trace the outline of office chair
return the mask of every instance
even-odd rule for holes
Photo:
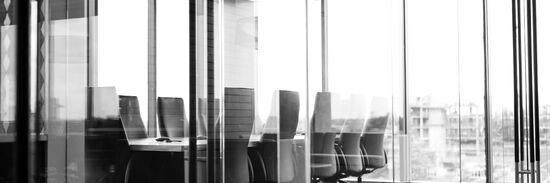
[[[361,182],[361,177],[363,174],[363,156],[361,149],[360,143],[360,139],[362,134],[362,130],[365,122],[366,108],[365,98],[362,95],[352,94],[349,101],[342,108],[346,109],[347,113],[345,117],[345,121],[342,127],[337,147],[337,151],[342,152],[339,155],[340,166],[339,179],[351,176],[354,176],[358,178],[358,182]]]
[[[90,87],[88,90],[88,101],[90,105],[85,123],[85,147],[84,151],[85,155],[86,182],[90,183],[123,182],[125,174],[127,162],[130,156],[128,145],[125,139],[124,131],[120,120],[118,102],[118,98],[114,87]]]
[[[158,115],[159,129],[161,136],[165,137],[174,138],[182,138],[188,136],[186,131],[189,129],[188,123],[185,117],[184,104],[183,99],[179,98],[171,97],[158,97],[157,103],[158,105]],[[167,156],[162,156],[162,165],[160,169],[159,178],[157,181],[162,182],[181,182],[185,179],[184,172],[185,166],[185,161],[183,153],[171,153]]]
[[[390,114],[389,109],[389,103],[387,99],[382,97],[374,97],[372,101],[371,112],[371,118],[367,122],[364,128],[363,133],[361,137],[361,146],[362,150],[365,155],[363,159],[365,163],[363,173],[370,173],[377,169],[382,168],[387,164],[387,155],[383,147],[384,143],[384,136],[389,118]]]
[[[161,136],[166,137],[186,137],[187,135],[188,123],[185,116],[184,105],[183,99],[179,98],[158,97],[158,112],[159,128]]]
[[[141,183],[156,182],[156,175],[158,175],[159,165],[155,162],[160,162],[160,159],[164,159],[157,154],[159,153],[149,152],[133,152],[128,162],[126,172],[125,183]],[[119,111],[122,124],[126,137],[127,141],[144,138],[147,138],[146,130],[140,115],[138,100],[136,96],[125,96],[119,95]]]
[[[298,92],[292,91],[285,91],[281,90],[276,92],[274,99],[278,99],[278,101],[274,101],[274,107],[278,108],[276,116],[272,116],[270,120],[269,119],[265,128],[274,128],[263,134],[259,148],[260,154],[262,155],[265,166],[266,174],[268,183],[285,182],[291,182],[296,175],[296,163],[294,157],[294,138],[299,117],[299,96]]]
[[[338,166],[339,166],[337,159],[335,148],[335,143],[336,131],[332,127],[333,118],[332,113],[332,101],[335,97],[329,92],[318,92],[316,96],[314,112],[312,119],[311,148],[311,174],[312,182],[321,182],[319,181],[333,182],[337,181]]]
[[[370,173],[377,169],[382,168],[387,164],[387,155],[383,147],[384,143],[385,128],[389,117],[389,115],[385,115],[387,116],[382,116],[369,119],[367,123],[374,124],[379,128],[368,129],[361,135],[361,146],[363,154],[365,154],[363,161],[365,162],[363,172],[366,173]]]
[[[225,155],[224,159],[225,163],[225,175],[224,179],[226,183],[243,183],[250,182],[248,151],[248,145],[254,121],[255,111],[254,98],[254,90],[249,88],[225,88],[224,103],[224,119],[225,121],[223,131],[225,139],[224,143],[225,151]],[[221,130],[218,125],[218,130]]]
[[[197,125],[197,138],[200,139],[206,139],[207,135],[207,127],[206,129],[207,124],[207,120],[208,102],[206,98],[198,98],[198,121],[196,125]],[[219,105],[219,100],[218,98],[214,105]],[[219,108],[217,111],[215,111],[217,115],[219,112]]]

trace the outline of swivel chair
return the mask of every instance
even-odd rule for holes
[[[347,109],[347,114],[345,117],[345,121],[341,131],[339,141],[337,146],[341,152],[340,165],[339,179],[344,178],[349,176],[353,176],[357,177],[359,183],[361,181],[361,177],[363,174],[363,157],[364,155],[361,150],[360,140],[362,133],[362,129],[364,125],[365,121],[366,106],[364,97],[356,94],[352,94],[349,101],[342,107]]]
[[[127,165],[125,183],[142,183],[155,182],[158,168],[158,166],[159,156],[150,152],[133,152]],[[139,104],[136,96],[125,96],[119,95],[119,111],[122,124],[127,140],[129,141],[138,139],[147,138],[147,136],[145,128],[139,112]]]
[[[335,137],[338,132],[332,128],[333,119],[332,112],[332,101],[335,97],[329,92],[318,92],[316,98],[314,112],[312,119],[311,148],[311,174],[312,182],[326,181],[327,182],[337,182],[338,165],[339,166],[335,150]]]
[[[249,88],[225,88],[224,109],[224,122],[225,120],[223,131],[225,139],[224,143],[225,151],[224,157],[225,165],[225,175],[224,179],[226,183],[243,183],[250,182],[248,151],[248,145],[251,133],[255,114],[254,97],[254,90]],[[217,130],[221,130],[218,125]]]
[[[363,159],[364,163],[364,173],[370,173],[377,169],[382,168],[387,164],[387,155],[384,149],[384,137],[386,129],[390,114],[389,109],[389,103],[387,99],[382,97],[376,97],[372,99],[371,116],[368,120],[364,128],[363,133],[361,137],[361,145],[362,151],[365,155]]]
[[[267,176],[267,183],[288,182],[293,181],[296,175],[296,164],[293,151],[294,149],[294,137],[296,133],[296,128],[298,123],[299,113],[299,96],[298,92],[292,91],[285,91],[281,90],[276,92],[274,98],[274,102],[275,114],[267,121],[266,130],[262,137],[259,149],[263,159]]]

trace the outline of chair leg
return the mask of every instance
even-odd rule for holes
[[[362,177],[360,176],[358,176],[357,181],[357,183],[362,183]]]

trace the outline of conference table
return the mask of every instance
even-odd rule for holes
[[[158,138],[148,138],[129,140],[130,151],[145,151],[168,152],[184,152],[188,150],[189,146],[189,140],[188,136],[183,138],[170,138],[173,142],[159,141],[155,140]],[[256,135],[252,135],[251,134],[248,147],[252,147],[257,146],[261,140],[262,135],[258,134]],[[200,151],[200,149],[205,149],[208,142],[203,139],[199,139],[201,140],[197,140],[197,147]],[[294,140],[297,141],[303,141],[306,135],[295,135]]]

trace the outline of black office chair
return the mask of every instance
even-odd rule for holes
[[[127,165],[125,183],[143,183],[155,182],[159,181],[156,179],[160,169],[157,162],[160,162],[163,157],[159,157],[158,153],[150,152],[145,152],[136,153],[132,153]],[[146,130],[140,115],[138,100],[136,96],[121,96],[119,98],[119,108],[121,121],[127,139],[132,140],[136,139],[147,138]]]
[[[332,117],[332,96],[330,92],[318,92],[316,98],[314,112],[312,119],[311,148],[311,174],[312,182],[317,182],[321,181],[330,182],[336,182],[338,178],[337,176],[339,163],[338,163],[335,148],[335,143],[336,131],[332,127],[333,120]]]
[[[179,98],[171,97],[158,97],[158,111],[159,129],[161,136],[165,137],[174,138],[182,138],[188,136],[186,131],[189,129],[188,124],[185,117],[184,104],[183,99]],[[185,164],[185,159],[183,153],[170,153],[170,156],[163,156],[162,165],[160,169],[159,178],[157,181],[162,182],[182,182],[185,178],[184,174]]]
[[[389,117],[389,113],[388,115],[375,117],[369,119],[367,123],[368,125],[365,131],[361,137],[361,145],[362,151],[365,155],[363,159],[364,163],[363,173],[370,173],[377,169],[385,167],[387,163],[387,155],[384,149],[384,139],[385,131]]]
[[[281,91],[277,91],[278,97],[277,105],[279,114],[275,114],[267,123],[266,128],[274,128],[274,130],[266,130],[269,131],[263,134],[259,148],[265,167],[268,183],[283,182],[291,182],[296,175],[296,163],[294,157],[294,138],[299,117],[299,96],[298,92],[292,91]]]
[[[337,148],[340,151],[339,155],[340,159],[339,160],[340,164],[339,177],[340,179],[345,177],[354,176],[358,177],[358,182],[361,182],[361,177],[363,174],[363,158],[364,154],[362,153],[360,143],[360,139],[362,134],[362,130],[365,123],[366,104],[363,96],[359,95],[353,94],[348,102],[342,107],[346,108],[347,114],[344,121],[341,132]]]
[[[184,105],[183,99],[179,98],[163,97],[158,97],[158,112],[159,128],[161,136],[168,137],[186,137],[187,135],[188,123],[185,116]]]
[[[248,145],[251,133],[255,115],[254,96],[254,90],[249,88],[225,88],[224,109],[224,117],[225,121],[224,126],[225,144],[224,142],[225,152],[224,156],[225,166],[225,175],[224,179],[226,183],[243,183],[250,182],[249,172]]]
[[[378,169],[385,167],[387,163],[387,155],[383,147],[384,143],[384,137],[386,129],[387,124],[390,116],[390,104],[388,100],[384,97],[374,97],[372,100],[370,117],[365,125],[361,139],[361,146],[362,150],[365,155],[363,159],[365,163],[364,164],[364,173],[370,173]]]
[[[128,146],[119,115],[118,98],[114,87],[90,87],[88,90],[90,107],[88,116],[85,122],[85,147],[84,151],[85,155],[86,182],[91,183],[123,182],[125,175],[127,162],[130,156]]]

